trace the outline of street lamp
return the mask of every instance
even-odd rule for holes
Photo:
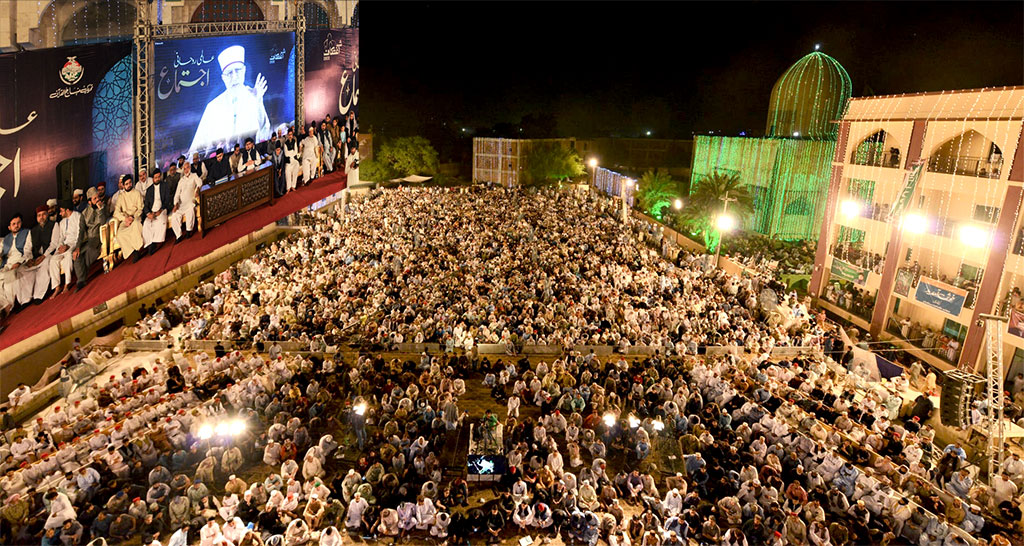
[[[738,199],[729,197],[729,193],[727,190],[724,195],[719,199],[723,201],[723,210],[716,220],[716,226],[719,232],[719,241],[716,247],[715,264],[717,270],[720,266],[720,252],[724,233],[728,232],[735,228],[736,224],[736,219],[727,213],[729,204],[731,202],[737,201]]]
[[[681,210],[683,204],[681,199],[677,198],[676,198],[673,203],[673,207],[676,211]]]
[[[595,187],[596,173],[596,169],[598,165],[597,158],[591,157],[588,161],[588,165],[591,170],[591,176],[590,185]]]
[[[626,199],[626,188],[633,188],[634,184],[633,179],[626,179],[620,195],[622,208],[621,212],[623,225],[627,223],[628,215]]]

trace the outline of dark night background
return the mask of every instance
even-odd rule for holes
[[[849,71],[855,97],[1024,84],[1024,2],[644,2],[364,2],[360,7],[361,26],[365,28],[361,50],[361,127],[384,137],[420,134],[432,139],[444,157],[454,151],[440,141],[453,139],[465,127],[470,135],[577,136],[640,136],[649,129],[655,138],[690,138],[694,132],[762,134],[772,85],[784,70],[818,44]]]

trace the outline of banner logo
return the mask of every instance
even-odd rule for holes
[[[80,81],[84,74],[84,67],[76,60],[76,56],[70,56],[59,72],[60,78],[66,85],[74,85]]]

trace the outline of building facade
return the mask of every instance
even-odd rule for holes
[[[1024,176],[1024,122],[1024,87],[1006,87],[851,99],[840,123],[810,292],[824,308],[867,330],[874,339],[890,340],[940,369],[958,368],[972,371],[984,362],[985,327],[980,324],[980,314],[1010,315],[1010,324],[1003,323],[1005,363],[1012,377],[1024,367],[1024,305],[1020,293],[1024,286],[1024,221],[1021,217]]]

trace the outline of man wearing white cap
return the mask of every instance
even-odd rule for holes
[[[203,153],[223,142],[239,139],[246,136],[253,137],[257,141],[267,140],[271,135],[271,125],[263,101],[268,85],[262,74],[258,74],[253,88],[245,85],[246,69],[244,61],[245,51],[242,46],[232,45],[219,53],[218,60],[226,90],[208,103],[206,107],[188,153],[198,152]]]
[[[85,191],[80,188],[74,190],[72,200],[76,211],[81,212],[85,209],[89,202],[85,198]]]
[[[190,238],[195,228],[195,202],[197,193],[202,185],[202,180],[196,173],[192,172],[192,163],[183,163],[182,172],[173,199],[173,206],[169,221],[172,230],[177,241],[182,238],[182,220]]]

